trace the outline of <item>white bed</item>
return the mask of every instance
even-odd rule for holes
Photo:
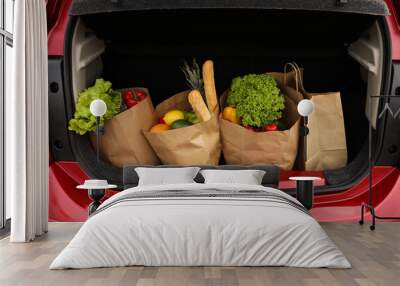
[[[156,266],[277,266],[351,268],[350,264],[316,221],[300,207],[295,199],[279,190],[262,186],[230,184],[203,184],[193,183],[158,186],[146,186],[130,188],[110,198],[100,206],[96,214],[89,218],[69,244],[51,264],[50,269],[108,267],[135,265]],[[165,192],[175,194],[171,196],[164,196]],[[199,196],[192,196],[193,193],[202,194]]]

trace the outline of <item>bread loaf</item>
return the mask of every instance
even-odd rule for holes
[[[204,122],[209,120],[211,119],[211,115],[202,97],[200,92],[197,90],[193,90],[189,93],[188,98],[188,100],[193,110],[196,114],[200,121],[200,122]]]
[[[203,65],[203,70],[202,68],[204,87],[205,96],[207,103],[210,112],[215,115],[218,116],[219,112],[219,108],[218,104],[217,95],[215,84],[214,73],[213,61],[209,60],[207,60]]]

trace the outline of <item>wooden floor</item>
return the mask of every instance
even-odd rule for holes
[[[7,238],[0,241],[0,286],[6,286],[29,285],[27,286],[44,285],[60,286],[115,285],[131,285],[144,286],[163,285],[170,286],[191,285],[195,286],[216,285],[236,286],[287,285],[291,286],[304,285],[360,285],[364,286],[375,285],[389,286],[393,285],[400,286],[400,223],[380,223],[375,232],[369,231],[368,226],[360,226],[356,224],[323,224],[324,228],[354,266],[349,270],[321,269],[307,269],[276,267],[137,267],[79,270],[48,270],[48,266],[54,258],[58,254],[80,227],[80,223],[50,223],[50,229],[48,234],[32,243],[26,244],[10,244]]]

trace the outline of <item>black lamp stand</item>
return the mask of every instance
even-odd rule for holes
[[[309,133],[308,122],[308,116],[302,116],[303,120],[302,121],[302,125],[300,128],[300,135],[302,139],[303,148],[302,152],[303,152],[304,163],[307,156],[307,137]],[[305,171],[305,167],[304,165],[304,169]]]
[[[96,211],[99,206],[101,205],[101,201],[105,195],[105,189],[88,189],[88,196],[91,198],[92,202],[88,207],[88,212],[89,216]]]
[[[392,217],[378,216],[373,205],[373,176],[374,158],[372,148],[372,109],[372,99],[370,102],[370,117],[369,121],[368,142],[368,155],[369,167],[368,165],[369,171],[369,196],[368,203],[363,203],[361,206],[361,217],[359,222],[360,226],[364,224],[364,214],[366,210],[370,210],[372,221],[370,226],[370,230],[375,230],[376,223],[376,219],[385,220],[400,220],[400,217]],[[370,96],[370,98],[381,98],[383,97],[390,98],[390,95],[382,95],[380,96]],[[381,117],[383,113],[378,116]],[[386,114],[386,109],[385,112]]]
[[[100,163],[100,136],[103,135],[104,135],[105,131],[104,126],[100,126],[100,117],[98,116],[96,116],[96,154],[97,162]]]
[[[100,129],[100,117],[98,116],[96,116],[96,155],[98,164],[100,162],[99,149],[99,145]]]

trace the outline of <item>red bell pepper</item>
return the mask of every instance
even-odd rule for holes
[[[148,95],[144,92],[145,91],[139,89],[135,89],[134,91],[135,95],[139,97],[141,101],[142,100]]]
[[[124,102],[128,109],[136,105],[137,104],[147,96],[146,93],[140,90],[128,90],[124,92],[122,96]]]

